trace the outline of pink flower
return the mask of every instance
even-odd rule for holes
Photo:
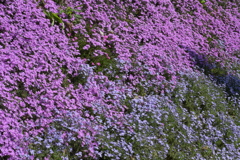
[[[85,50],[88,50],[90,47],[90,45],[86,45],[82,48]]]
[[[103,36],[103,40],[106,41],[108,37],[109,36]]]
[[[81,138],[85,136],[83,129],[82,131],[81,129],[78,133],[78,138]]]

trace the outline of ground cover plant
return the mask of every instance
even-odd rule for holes
[[[114,159],[147,160],[214,159],[240,159],[240,23],[240,5],[238,0],[190,0],[186,1],[172,0],[72,0],[0,0],[0,114],[0,159],[7,160],[35,159],[70,160],[107,160]]]

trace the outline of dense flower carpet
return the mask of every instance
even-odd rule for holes
[[[240,5],[239,0],[0,0],[0,160],[138,160],[235,160],[240,159]]]

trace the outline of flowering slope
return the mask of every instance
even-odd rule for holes
[[[227,2],[223,0],[190,0],[186,1],[172,0],[131,0],[127,1],[119,0],[114,1],[106,0],[28,0],[0,1],[0,104],[0,159],[144,159],[240,159],[240,129],[239,125],[240,104],[239,100],[240,90],[240,65],[239,61],[240,49],[240,23],[239,2],[235,0]]]

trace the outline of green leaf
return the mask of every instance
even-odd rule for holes
[[[57,13],[50,12],[46,11],[43,11],[47,17],[48,18],[51,20],[51,23],[53,26],[55,22],[62,23],[63,23],[62,19],[59,17]]]
[[[59,17],[57,13],[50,12],[50,15],[53,20],[58,22],[59,23],[63,23],[62,19]]]

